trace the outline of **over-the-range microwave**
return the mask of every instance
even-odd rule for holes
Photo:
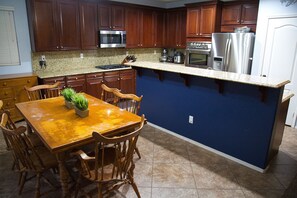
[[[99,47],[102,48],[125,48],[126,46],[126,31],[122,31],[104,30],[100,30],[99,32],[98,30],[98,34],[99,40],[98,38],[99,43]]]

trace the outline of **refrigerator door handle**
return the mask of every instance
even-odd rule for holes
[[[230,54],[231,47],[231,43],[232,41],[230,38],[229,40],[227,49],[226,60],[226,71],[228,71],[230,62],[230,56],[231,52]]]
[[[229,39],[227,39],[227,41],[225,45],[224,55],[223,66],[222,70],[225,71],[227,70],[225,69],[227,65],[227,57],[228,49]]]

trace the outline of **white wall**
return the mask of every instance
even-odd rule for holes
[[[27,16],[26,5],[25,0],[1,0],[0,2],[0,6],[5,6],[14,7],[14,13],[17,36],[21,65],[11,66],[0,66],[0,75],[5,74],[12,74],[21,73],[32,72],[31,55],[31,50],[29,32]]]
[[[279,16],[290,16],[294,15],[297,16],[297,3],[289,6],[287,7],[283,3],[282,5],[281,0],[260,0],[259,7],[257,23],[256,35],[254,53],[254,57],[252,69],[252,75],[261,75],[264,53],[264,49],[268,24],[268,19],[272,17]]]

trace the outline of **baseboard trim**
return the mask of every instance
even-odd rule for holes
[[[241,160],[229,155],[217,150],[200,143],[188,138],[178,134],[174,132],[167,129],[161,127],[150,122],[147,122],[147,124],[162,131],[174,136],[191,143],[200,147],[207,150],[224,157],[242,165],[257,171],[263,173],[265,173],[269,166],[266,167],[266,169],[263,169],[253,165]]]

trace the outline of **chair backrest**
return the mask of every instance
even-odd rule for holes
[[[132,175],[135,166],[133,160],[133,155],[140,132],[142,130],[144,123],[144,114],[143,116],[139,127],[135,130],[127,134],[121,136],[109,138],[101,135],[100,133],[94,132],[92,134],[95,141],[95,175],[93,175],[94,179],[98,181],[106,181],[115,180],[120,179],[118,180],[123,180],[128,177],[129,171],[132,171]]]
[[[113,103],[120,108],[135,114],[139,114],[138,113],[140,109],[140,106],[143,96],[138,97],[137,95],[131,94],[124,94],[119,91],[115,91],[113,92],[115,96],[114,101]]]
[[[49,85],[47,84],[43,85],[39,85],[31,87],[30,88],[26,86],[24,88],[27,94],[29,100],[31,101],[35,100],[39,100],[48,98],[60,96],[60,89],[59,84],[60,86],[60,82],[56,82],[55,84]]]
[[[104,84],[101,85],[102,90],[101,95],[101,100],[105,101],[106,102],[113,104],[114,98],[114,93],[112,92],[117,91],[119,91],[119,89],[115,88],[111,88]]]
[[[8,141],[13,151],[15,159],[16,159],[15,163],[19,166],[19,169],[26,170],[39,170],[43,168],[44,168],[43,162],[42,161],[40,157],[36,152],[33,146],[30,141],[26,135],[26,127],[22,126],[19,127],[14,129],[10,129],[6,127],[9,119],[9,116],[4,112],[1,117],[1,120],[0,127],[7,138]]]

